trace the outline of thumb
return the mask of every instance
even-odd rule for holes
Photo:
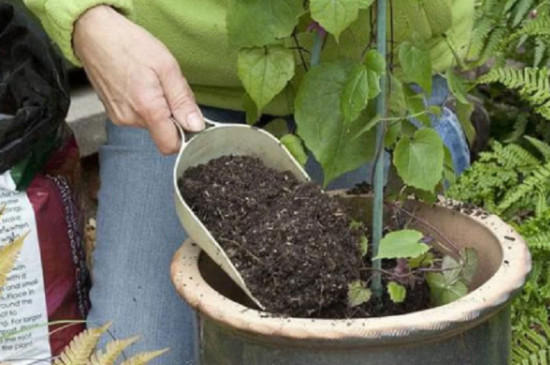
[[[193,132],[197,132],[203,130],[205,126],[204,118],[196,102],[192,91],[187,81],[182,74],[177,62],[174,59],[164,71],[160,73],[159,78],[167,101],[172,114],[177,121],[182,125],[185,130]]]

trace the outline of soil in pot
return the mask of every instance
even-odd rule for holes
[[[359,279],[368,283],[371,274],[368,256],[362,257],[359,243],[365,233],[364,228],[354,223],[337,200],[324,193],[318,184],[298,182],[289,172],[281,172],[265,167],[259,159],[245,156],[226,156],[187,170],[179,182],[181,194],[191,208],[224,249],[251,291],[271,313],[284,316],[326,318],[355,318],[407,313],[430,307],[430,296],[427,284],[421,281],[407,288],[407,300],[399,304],[393,303],[386,293],[382,307],[370,302],[352,307],[348,304],[348,285]],[[389,260],[383,264],[386,270],[399,270],[399,262]]]

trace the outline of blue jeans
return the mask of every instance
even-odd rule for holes
[[[146,130],[120,127],[107,123],[108,141],[100,150],[101,184],[99,199],[97,242],[94,254],[93,283],[91,294],[92,307],[88,320],[90,326],[99,326],[108,321],[114,322],[110,332],[117,338],[124,338],[138,334],[142,339],[126,354],[169,347],[171,351],[152,364],[194,364],[195,350],[195,319],[192,311],[183,300],[178,297],[172,285],[169,273],[170,262],[174,253],[186,238],[175,213],[173,200],[172,172],[176,156],[165,157],[158,153]],[[346,188],[365,180],[371,168],[367,165],[345,175],[331,184],[331,188]],[[245,119],[241,113],[204,108],[203,113],[210,119],[229,122],[241,121]],[[309,175],[320,180],[323,176],[318,164],[309,160],[307,168]],[[105,336],[103,342],[110,339]]]

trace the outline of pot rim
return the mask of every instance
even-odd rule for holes
[[[502,262],[495,274],[479,287],[460,299],[446,305],[406,314],[374,318],[354,319],[319,319],[274,317],[268,313],[246,307],[220,294],[205,281],[199,271],[198,258],[201,252],[200,247],[187,241],[175,253],[171,266],[171,277],[179,295],[201,314],[223,325],[255,335],[283,337],[288,340],[306,340],[318,341],[340,339],[363,341],[367,339],[377,343],[382,342],[403,341],[403,337],[414,333],[415,341],[420,339],[439,338],[476,325],[496,313],[521,289],[531,268],[531,257],[525,242],[514,229],[495,215],[488,215],[481,218],[478,210],[467,214],[462,211],[454,212],[468,217],[474,223],[480,224],[487,228],[499,243],[503,254]],[[456,210],[457,202],[444,198],[435,205],[445,208]]]

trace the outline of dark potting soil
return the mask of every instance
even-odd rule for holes
[[[408,288],[407,299],[402,305],[392,303],[386,293],[382,307],[370,302],[353,308],[348,306],[348,284],[357,279],[369,281],[371,273],[367,268],[371,265],[361,257],[358,243],[362,232],[350,227],[351,219],[337,201],[326,194],[315,183],[300,183],[288,172],[281,172],[265,167],[258,158],[237,156],[226,156],[211,161],[207,164],[188,169],[178,184],[183,197],[197,216],[222,246],[252,292],[270,313],[279,315],[297,317],[336,318],[366,317],[411,312],[429,307],[429,292],[425,283],[420,283],[412,289]],[[385,262],[385,268],[392,269],[396,262]]]

